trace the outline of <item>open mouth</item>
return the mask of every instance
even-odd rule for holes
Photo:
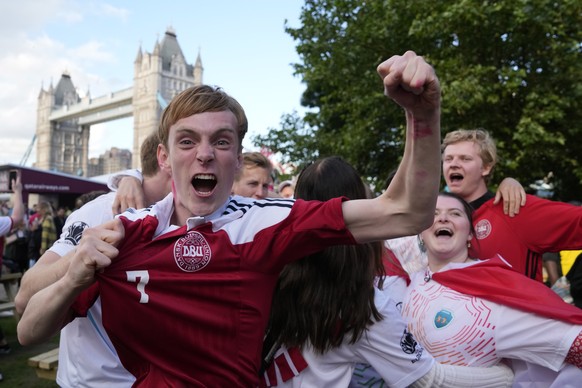
[[[440,228],[435,231],[435,236],[440,237],[446,236],[447,237],[451,237],[453,236],[453,232],[451,229],[447,228]]]
[[[193,177],[191,183],[195,191],[199,194],[203,195],[207,195],[211,193],[214,189],[216,187],[217,181],[215,176],[211,174],[198,174]]]
[[[451,173],[449,176],[450,183],[451,182],[459,182],[463,180],[464,178],[462,174],[458,173]]]

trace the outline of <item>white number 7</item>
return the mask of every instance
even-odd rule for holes
[[[149,274],[147,270],[140,270],[138,271],[126,271],[127,279],[130,282],[138,282],[137,289],[141,296],[140,303],[148,303],[149,297],[145,291],[145,286],[149,281]],[[139,282],[137,281],[139,277]]]

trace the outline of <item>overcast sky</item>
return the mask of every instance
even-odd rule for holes
[[[48,88],[52,82],[55,87],[63,72],[67,71],[81,96],[89,90],[94,98],[132,86],[134,61],[140,45],[144,51],[152,52],[157,38],[161,41],[168,26],[174,29],[187,62],[194,63],[199,52],[204,66],[204,83],[222,86],[242,104],[249,119],[249,134],[243,145],[250,149],[252,136],[278,126],[281,115],[297,110],[301,112],[300,99],[304,87],[299,78],[293,76],[292,64],[299,61],[292,38],[284,32],[285,19],[290,27],[297,27],[303,0],[236,0],[142,1],[18,0],[0,2],[0,137],[1,141],[0,164],[20,162],[35,133],[37,100],[41,87]],[[91,127],[90,156],[97,156],[113,146],[132,149],[133,119],[124,119]],[[35,160],[36,146],[26,164],[30,167]]]

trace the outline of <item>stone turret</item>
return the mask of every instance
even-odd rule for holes
[[[203,82],[203,69],[201,57],[200,52],[199,52],[197,56],[196,63],[195,63],[193,75],[195,80],[199,83],[197,84],[202,84]]]
[[[69,73],[64,71],[55,89],[51,84],[47,91],[41,90],[38,100],[37,115],[37,129],[36,134],[37,158],[36,167],[44,169],[63,172],[78,175],[82,175],[86,168],[88,155],[89,128],[79,128],[78,119],[52,123],[49,119],[50,115],[54,110],[65,109],[80,102],[81,100],[73,83]]]
[[[158,123],[162,112],[162,101],[167,103],[180,92],[191,86],[201,84],[203,72],[200,56],[198,54],[197,63],[198,68],[188,63],[178,42],[176,33],[172,27],[168,27],[161,42],[157,39],[152,53],[143,52],[140,46],[134,65],[134,95],[133,99],[134,113],[134,138],[132,166],[138,168],[140,163],[139,154],[140,145],[143,141],[152,131],[157,130]]]

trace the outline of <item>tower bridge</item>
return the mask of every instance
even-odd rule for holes
[[[157,41],[152,52],[143,51],[140,46],[134,64],[134,73],[133,86],[92,99],[89,95],[80,98],[68,72],[62,75],[56,87],[51,84],[47,91],[42,88],[38,97],[36,137],[36,167],[78,175],[87,176],[89,155],[90,126],[97,124],[133,116],[133,134],[132,167],[140,168],[139,148],[142,142],[152,131],[157,130],[159,120],[166,102],[182,91],[191,86],[202,84],[203,70],[200,54],[198,54],[195,64],[188,64],[178,43],[175,31],[169,27],[161,42]]]
[[[78,125],[93,125],[122,118],[131,117],[133,114],[133,108],[132,104],[133,98],[133,86],[126,89],[93,99],[83,99],[75,105],[64,105],[52,111],[48,120],[59,122],[78,119]]]

